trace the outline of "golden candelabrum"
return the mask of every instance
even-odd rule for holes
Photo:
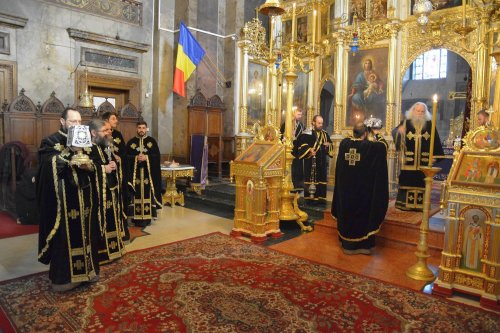
[[[431,135],[429,157],[429,162],[427,167],[420,167],[420,169],[424,174],[425,187],[424,198],[423,216],[420,226],[419,240],[415,254],[417,258],[417,262],[406,271],[406,275],[411,278],[416,280],[433,281],[435,278],[434,274],[427,264],[427,259],[430,255],[428,249],[428,243],[427,239],[429,228],[429,223],[431,203],[431,197],[433,178],[442,168],[432,167],[436,126],[437,108],[437,95],[434,95],[433,100],[432,125],[431,130]]]
[[[260,59],[268,64],[268,79],[266,105],[266,125],[272,124],[279,126],[280,99],[281,93],[278,83],[280,77],[284,78],[286,87],[285,128],[283,139],[285,150],[284,177],[281,191],[280,220],[291,221],[297,221],[303,231],[309,231],[313,229],[303,224],[308,218],[307,214],[299,209],[297,202],[299,193],[292,193],[293,188],[291,167],[293,159],[292,153],[293,143],[293,101],[295,84],[298,76],[297,69],[305,73],[314,73],[314,63],[322,51],[321,45],[316,43],[319,27],[317,23],[318,15],[318,9],[325,8],[329,5],[330,1],[322,0],[311,1],[297,8],[295,3],[285,11],[278,0],[268,0],[257,10],[264,15],[269,15],[270,21],[269,48],[261,43],[252,50],[255,59]],[[298,43],[296,14],[312,14],[311,39],[307,42]],[[285,36],[275,33],[275,21],[282,15],[291,18],[292,28],[290,36]],[[315,109],[310,102],[308,106],[307,122],[311,120]],[[247,36],[260,36],[257,24],[254,32],[246,30]],[[314,92],[309,89],[310,100],[314,101]],[[314,79],[310,77],[309,84],[311,89],[314,84]],[[305,64],[305,58],[309,63],[309,69]]]

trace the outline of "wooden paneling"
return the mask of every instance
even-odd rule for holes
[[[206,112],[204,109],[194,108],[189,110],[189,132],[190,136],[193,135],[205,135],[206,131]]]
[[[210,110],[207,112],[208,120],[208,126],[207,135],[212,136],[221,136],[223,132],[222,129],[222,114],[221,110]]]
[[[20,118],[11,118],[8,124],[6,124],[6,137],[14,137],[7,140],[12,142],[14,138],[16,141],[20,141],[29,146],[37,146],[36,137],[32,134],[37,133],[36,119],[23,118],[19,117]]]

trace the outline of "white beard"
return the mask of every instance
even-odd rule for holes
[[[426,123],[426,121],[425,117],[416,117],[411,120],[413,126],[417,129],[423,129]]]

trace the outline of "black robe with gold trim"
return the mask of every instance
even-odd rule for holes
[[[402,210],[410,210],[423,211],[423,205],[425,188],[424,175],[419,169],[422,166],[428,166],[430,147],[432,122],[428,120],[421,129],[416,129],[411,120],[404,120],[400,125],[404,126],[406,134],[404,140],[397,130],[399,126],[394,129],[392,133],[395,140],[396,148],[400,152],[401,168],[399,179],[399,187],[395,207]],[[444,154],[438,132],[435,129],[435,138],[433,156],[443,156]]]
[[[304,161],[304,197],[306,200],[326,202],[327,184],[328,164],[327,157],[332,158],[333,156],[333,149],[332,142],[326,131],[322,130],[318,131],[314,130],[311,132],[304,132],[299,136],[297,154],[298,158]],[[315,184],[316,188],[313,198],[309,191],[311,184]],[[314,160],[310,154],[312,150],[316,150],[315,164],[315,168],[313,168],[313,160]],[[323,144],[327,142],[331,144],[328,147]]]
[[[95,171],[88,171],[74,166],[70,166],[69,162],[74,154],[70,149],[66,147],[67,137],[65,133],[59,131],[42,140],[39,152],[39,167],[37,181],[37,202],[40,219],[38,260],[45,264],[50,264],[49,277],[53,284],[63,284],[89,281],[99,273],[99,267],[97,259],[97,246],[99,227],[97,220],[97,198],[94,186],[95,182]]]
[[[337,220],[339,236],[343,248],[348,250],[369,249],[375,245],[374,235],[379,231],[380,226],[384,219],[388,206],[388,179],[387,156],[387,144],[382,136],[376,135],[376,141],[346,138],[341,141],[336,164],[334,195],[331,210],[332,214]]]
[[[305,129],[305,127],[302,122],[296,122],[294,135],[293,140],[293,144],[292,155],[294,158],[292,162],[292,168],[291,166],[292,176],[292,180],[294,188],[304,188],[304,161],[298,158],[298,139],[299,137]],[[285,123],[283,123],[280,128],[281,135],[284,135],[285,127]]]
[[[150,224],[152,218],[156,218],[157,210],[162,208],[161,181],[160,150],[156,142],[151,136],[145,136],[143,137],[133,137],[127,144],[127,156],[128,184],[129,190],[133,195],[133,203],[132,201],[133,210],[130,214],[133,218],[135,225],[144,226]],[[138,156],[142,152],[146,157],[146,161],[138,161]]]
[[[128,172],[127,169],[127,161],[126,142],[123,137],[122,133],[118,130],[114,129],[112,132],[112,138],[114,154],[120,157],[121,161],[122,178],[121,191],[122,199],[123,203],[123,207],[127,207],[131,199],[128,194],[127,177]],[[128,228],[126,228],[126,240],[129,240]],[[126,209],[124,213],[126,214]]]
[[[126,235],[126,217],[123,211],[121,192],[122,175],[120,163],[116,159],[109,148],[94,144],[92,148],[91,157],[96,167],[97,179],[96,185],[98,190],[99,204],[99,212],[98,219],[100,228],[100,238],[98,254],[100,263],[105,263],[121,257],[125,250],[123,241]],[[105,170],[105,166],[109,164],[113,160],[117,165],[117,169],[108,174]]]

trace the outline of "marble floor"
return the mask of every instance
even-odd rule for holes
[[[372,256],[362,255],[345,255],[340,249],[336,234],[314,231],[271,246],[270,248],[286,253],[298,256],[347,271],[374,278],[418,291],[430,292],[430,286],[425,287],[425,283],[409,279],[405,274],[405,270],[415,262],[415,255],[411,252],[405,252],[399,249],[385,248],[376,248]],[[213,232],[230,233],[232,226],[232,220],[178,206],[174,208],[166,207],[161,211],[160,217],[144,230],[150,235],[137,238],[126,247],[129,252],[194,237]],[[48,267],[37,262],[38,234],[0,239],[0,281],[6,280],[38,272],[47,271]],[[459,297],[453,297],[458,301],[478,306],[478,302],[472,299]],[[435,270],[439,262],[439,258],[430,257],[429,262]]]

